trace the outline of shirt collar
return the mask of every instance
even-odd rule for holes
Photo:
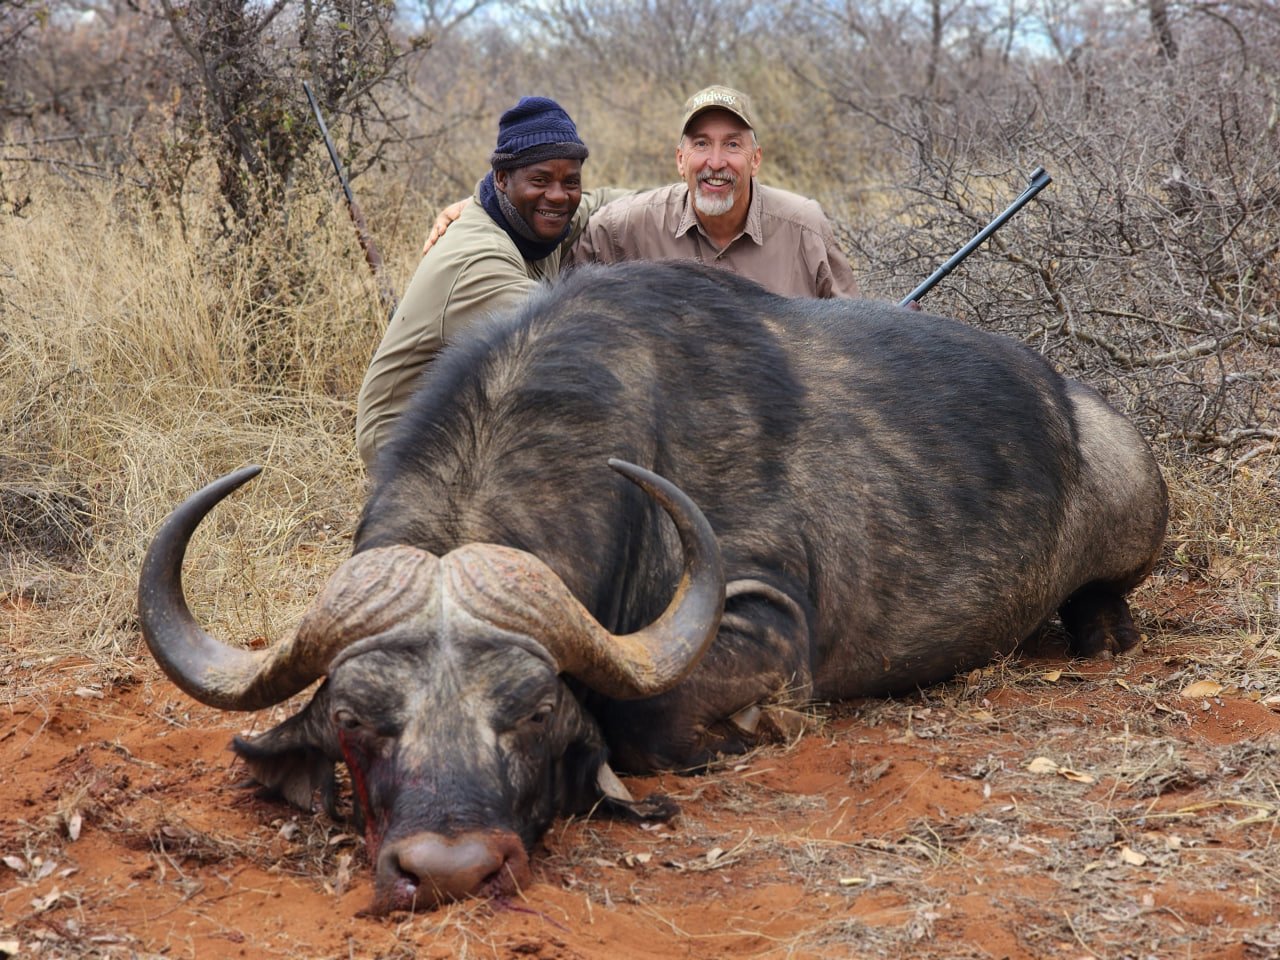
[[[763,218],[761,190],[755,177],[751,181],[751,195],[745,224],[740,236],[747,235],[757,246],[762,246],[764,241],[762,225]],[[680,221],[675,232],[676,237],[682,237],[691,229],[695,229],[710,241],[698,220],[687,184],[685,183]]]

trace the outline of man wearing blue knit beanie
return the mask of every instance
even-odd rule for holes
[[[474,199],[420,263],[391,320],[364,379],[358,398],[356,435],[358,449],[366,468],[372,468],[378,453],[392,438],[394,421],[406,406],[419,377],[438,351],[462,329],[483,318],[517,308],[539,282],[553,280],[559,273],[564,248],[581,230],[592,210],[630,191],[605,189],[582,194],[581,173],[588,151],[568,114],[552,99],[526,96],[500,118],[497,143],[490,157],[491,170],[478,184]]]

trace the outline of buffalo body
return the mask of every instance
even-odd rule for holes
[[[1043,358],[1015,342],[944,319],[870,301],[786,300],[731,275],[686,263],[583,268],[511,317],[487,323],[438,357],[382,460],[356,536],[355,552],[290,640],[261,655],[232,650],[198,630],[182,601],[179,573],[187,536],[207,511],[248,475],[225,478],[177,510],[152,547],[139,589],[144,631],[164,669],[199,700],[241,710],[280,701],[322,674],[327,679],[301,713],[238,749],[261,784],[307,807],[318,789],[332,807],[334,763],[346,761],[376,867],[378,911],[512,889],[528,877],[528,850],[554,816],[584,810],[604,796],[614,809],[653,812],[627,802],[610,770],[688,769],[755,743],[754,707],[895,693],[939,681],[1006,653],[1059,615],[1079,656],[1123,652],[1139,640],[1124,596],[1152,570],[1168,519],[1165,484],[1144,438],[1091,388],[1057,374]]]

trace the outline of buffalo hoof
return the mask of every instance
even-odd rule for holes
[[[774,704],[762,706],[755,705],[748,707],[728,719],[745,735],[758,737],[763,741],[790,742],[803,734],[806,726],[806,717],[801,713],[793,709]]]
[[[1140,646],[1141,636],[1132,619],[1129,607],[1124,597],[1113,590],[1099,585],[1089,585],[1079,590],[1065,602],[1060,610],[1062,622],[1069,635],[1069,651],[1074,656],[1107,659]]]

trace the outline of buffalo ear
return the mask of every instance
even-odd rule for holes
[[[337,792],[332,751],[326,749],[329,722],[324,710],[313,710],[318,696],[300,712],[267,732],[251,740],[234,737],[231,748],[245,763],[252,780],[258,784],[257,796],[269,799],[282,799],[310,813],[315,809],[315,793],[319,789],[324,810],[336,820],[342,819],[337,810]],[[324,719],[322,724],[316,724],[317,714]]]

